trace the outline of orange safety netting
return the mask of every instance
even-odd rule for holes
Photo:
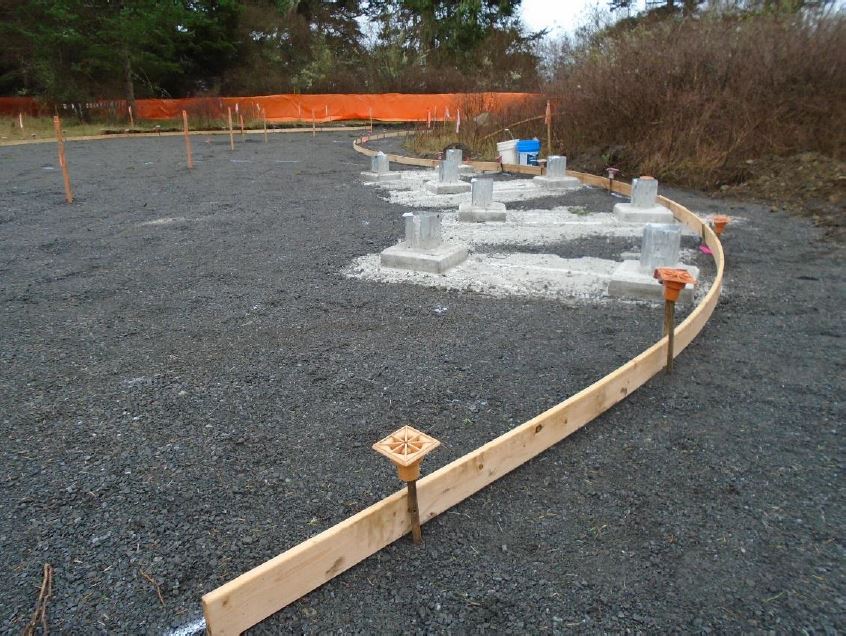
[[[170,119],[178,117],[183,109],[192,114],[214,118],[225,117],[229,108],[248,118],[261,118],[264,114],[270,122],[318,122],[360,120],[366,121],[370,119],[386,122],[418,121],[454,119],[458,109],[472,107],[475,112],[506,107],[538,96],[528,93],[420,94],[290,94],[250,97],[218,98],[192,98],[168,100],[137,100],[138,117],[146,119]]]
[[[250,97],[222,97],[171,99],[140,99],[136,101],[135,119],[163,120],[179,118],[183,109],[191,116],[219,119],[227,117],[227,109],[231,109],[236,125],[238,121],[237,114],[242,114],[247,120],[265,117],[271,122],[318,122],[359,120],[364,121],[372,120],[386,122],[425,121],[431,117],[432,121],[454,120],[459,109],[470,110],[475,113],[497,110],[541,97],[531,93],[491,93],[394,94],[286,94]],[[20,112],[35,115],[47,110],[44,105],[31,98],[0,98],[0,114],[15,116]],[[122,114],[127,113],[125,100],[82,104],[92,110],[107,108]]]

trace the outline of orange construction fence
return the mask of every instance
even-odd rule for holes
[[[489,92],[481,93],[402,94],[397,93],[377,94],[288,94],[248,97],[209,97],[174,99],[140,99],[136,101],[135,119],[161,120],[178,119],[184,109],[191,115],[217,119],[225,116],[227,108],[236,109],[248,119],[266,116],[268,121],[277,123],[290,122],[369,120],[389,122],[454,120],[459,109],[477,112],[492,111],[516,105],[527,100],[541,99],[539,94]],[[0,98],[0,114],[14,116],[20,112],[33,115],[54,111],[102,111],[111,115],[125,116],[127,112],[126,101],[112,100],[78,104],[55,104],[53,108],[30,97]]]

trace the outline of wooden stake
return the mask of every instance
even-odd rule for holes
[[[240,133],[243,139],[244,133],[244,121],[243,114],[239,114],[240,129]]]
[[[316,136],[316,121],[314,111],[312,108],[312,127],[313,137]]]
[[[22,131],[24,128],[23,119],[23,115],[21,111],[19,114],[19,126]]]
[[[551,135],[552,118],[551,109],[548,101],[547,108],[548,108],[547,125],[548,151],[547,157],[548,156],[552,155],[553,151],[552,146],[552,133]]]
[[[182,112],[183,124],[184,135],[187,159],[187,165],[189,169],[193,169],[192,150],[189,134],[188,116],[186,111],[184,109]]]
[[[131,105],[128,106],[128,111],[130,122],[130,127],[134,129],[135,125],[134,123],[133,110]]]
[[[262,110],[263,123],[264,135],[264,142],[267,143],[268,141],[267,120],[266,115],[266,111]]]
[[[59,116],[54,116],[53,121],[58,147],[58,157],[63,176],[66,199],[67,203],[72,203],[74,199],[69,175],[67,165],[64,147],[64,139]]]
[[[233,131],[232,112],[230,107],[227,107],[228,119],[229,134],[230,142],[230,149],[234,151],[234,138]]]

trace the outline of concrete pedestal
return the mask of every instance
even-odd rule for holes
[[[492,202],[486,207],[475,206],[470,203],[460,203],[458,213],[458,220],[461,222],[474,222],[478,223],[485,222],[506,222],[506,207],[504,203],[498,202]]]
[[[612,297],[639,300],[645,300],[663,302],[663,286],[653,276],[654,272],[648,272],[642,269],[638,260],[626,260],[618,266],[611,276],[608,287],[608,295]],[[680,293],[679,302],[693,302],[693,285],[687,285]],[[696,267],[679,264],[675,267],[687,270],[693,277],[698,279],[699,271]]]
[[[392,181],[401,180],[401,172],[392,171],[380,173],[369,171],[365,171],[360,174],[366,181],[375,182]]]
[[[437,274],[441,274],[461,263],[468,257],[468,251],[465,246],[445,243],[433,248],[408,248],[405,241],[384,250],[381,254],[381,267],[410,270]]]
[[[458,181],[430,181],[425,183],[425,189],[428,191],[438,195],[445,194],[455,194],[469,192],[471,189],[471,184],[466,182]]]
[[[663,206],[658,205],[647,208],[636,207],[630,203],[618,203],[614,205],[613,211],[615,215],[620,221],[628,223],[674,223],[675,219],[669,209]]]
[[[538,185],[547,189],[560,190],[576,189],[581,187],[581,183],[578,178],[568,176],[560,177],[553,177],[545,175],[533,177],[533,182]]]

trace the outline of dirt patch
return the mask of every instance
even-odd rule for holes
[[[836,160],[817,153],[808,152],[789,157],[772,157],[756,160],[748,160],[741,169],[735,170],[743,175],[743,181],[737,185],[721,187],[720,196],[736,198],[741,197],[769,203],[772,211],[784,210],[792,214],[810,218],[823,229],[825,236],[840,241],[846,241],[846,162]]]

